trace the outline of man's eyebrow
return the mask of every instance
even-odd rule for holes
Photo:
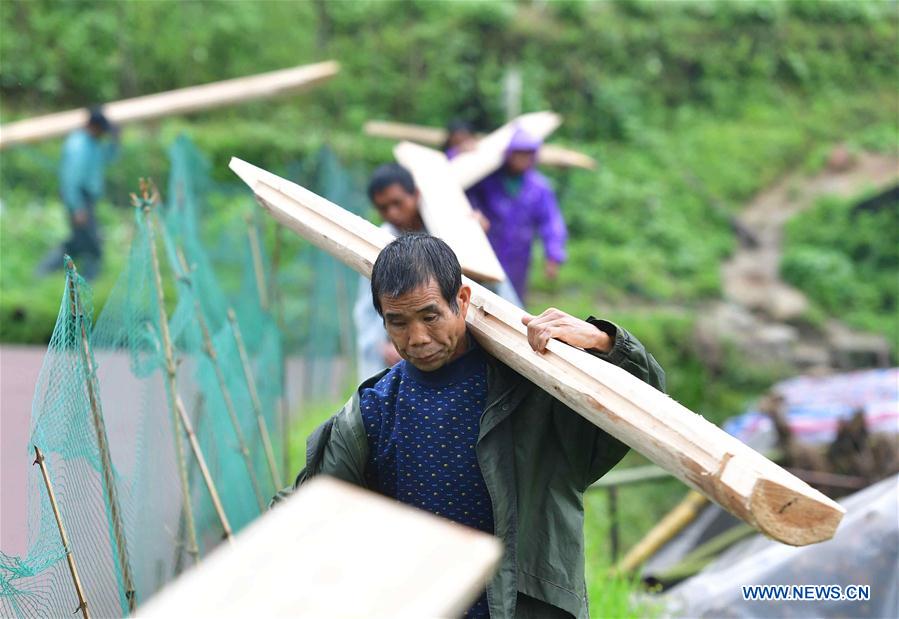
[[[425,313],[439,313],[439,307],[435,302],[423,307],[416,310],[416,313],[420,314]]]
[[[385,312],[384,314],[384,318],[385,320],[390,319],[395,319],[402,318],[402,314],[401,313],[393,312]]]

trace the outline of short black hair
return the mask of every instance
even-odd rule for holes
[[[375,193],[379,193],[394,184],[399,184],[408,194],[415,194],[417,190],[414,180],[410,172],[405,168],[398,164],[393,163],[383,165],[377,168],[370,179],[367,191],[369,199],[374,202]]]
[[[472,133],[474,132],[472,124],[466,120],[461,118],[452,118],[447,124],[446,130],[448,134],[459,132],[465,132]]]
[[[383,317],[383,313],[380,300],[382,296],[396,298],[428,283],[432,279],[438,284],[443,298],[454,312],[458,312],[457,294],[462,284],[462,271],[459,261],[452,249],[443,241],[436,237],[427,234],[417,233],[400,236],[385,247],[380,253],[372,269],[371,286],[373,305],[379,315]]]
[[[111,123],[105,115],[101,106],[94,106],[89,109],[88,125],[96,127],[103,131],[109,131],[111,128]]]
[[[472,134],[474,133],[473,126],[466,120],[459,118],[453,118],[448,122],[446,129],[446,137],[443,143],[442,150],[447,151],[450,147],[450,141],[453,135],[458,132],[464,132]]]

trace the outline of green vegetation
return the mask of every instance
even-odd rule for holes
[[[875,211],[864,210],[853,213],[854,200],[822,199],[815,207],[790,221],[786,230],[787,245],[782,265],[782,272],[785,279],[805,292],[820,310],[861,329],[883,333],[895,344],[899,344],[899,282],[896,275],[899,270],[899,211],[894,204]]]

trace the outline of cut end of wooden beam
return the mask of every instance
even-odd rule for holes
[[[826,541],[832,538],[845,512],[844,508],[821,493],[816,492],[817,496],[799,493],[778,483],[765,479],[759,479],[755,484],[750,501],[750,507],[760,530],[770,537],[789,545],[802,546]]]
[[[287,184],[296,185],[278,176],[248,162],[233,156],[229,164],[229,168],[255,192],[260,182],[264,182],[273,187],[281,189]]]
[[[243,160],[236,157],[232,157],[229,163],[229,168],[239,177],[252,189],[259,177],[258,171],[261,169]]]

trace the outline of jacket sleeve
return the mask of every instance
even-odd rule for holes
[[[269,505],[271,507],[281,502],[291,495],[307,480],[317,475],[327,475],[365,488],[365,467],[368,457],[368,444],[359,408],[359,392],[357,391],[339,413],[317,428],[307,439],[306,466],[301,470],[292,486],[281,490],[274,496]]]
[[[573,411],[566,410],[564,415],[557,416],[557,422],[565,426],[562,430],[564,442],[570,447],[570,456],[575,464],[575,468],[584,474],[578,485],[584,490],[620,462],[629,450],[628,446]],[[615,338],[612,350],[605,354],[595,353],[596,356],[625,370],[636,377],[661,391],[665,392],[665,375],[663,369],[637,338],[623,328],[608,321],[597,319],[591,316],[586,321]]]
[[[537,218],[537,224],[544,248],[546,259],[558,263],[564,262],[566,258],[565,248],[567,237],[567,230],[554,193],[548,186],[542,193],[542,198],[538,207]]]
[[[59,173],[60,191],[62,199],[66,207],[71,213],[86,207],[85,198],[82,192],[82,187],[89,172],[88,168],[89,162],[84,142],[78,135],[73,134],[64,143]]]

